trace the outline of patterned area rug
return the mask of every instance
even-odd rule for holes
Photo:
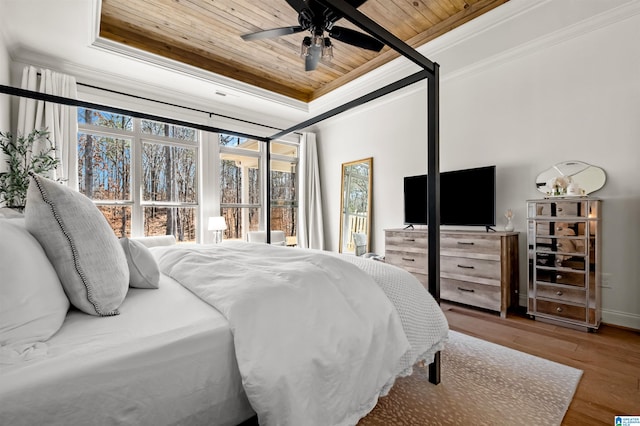
[[[416,368],[411,376],[397,380],[389,395],[380,399],[373,411],[359,422],[357,426],[370,426],[476,425],[560,425],[577,387],[583,371],[459,333],[450,330],[449,340],[442,354],[441,383],[436,386],[428,382],[428,367]]]

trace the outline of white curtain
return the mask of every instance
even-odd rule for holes
[[[299,185],[300,194],[299,192],[298,230],[297,241],[299,247],[324,250],[324,235],[321,193],[316,138],[314,133],[309,133],[305,132],[301,137]]]
[[[17,133],[25,136],[35,129],[42,130],[46,128],[49,133],[49,138],[56,148],[56,157],[60,160],[60,164],[50,177],[63,182],[73,189],[78,190],[77,167],[77,108],[69,106],[26,98],[20,98]],[[23,71],[22,83],[21,87],[28,90],[75,99],[77,99],[77,93],[76,82],[74,77],[44,69],[39,70],[32,66],[26,66]]]

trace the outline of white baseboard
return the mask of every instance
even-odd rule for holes
[[[602,322],[607,324],[620,326],[637,330],[640,330],[640,315],[636,314],[615,311],[603,309],[602,312]]]

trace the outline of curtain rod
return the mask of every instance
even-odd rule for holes
[[[102,110],[119,114],[132,116],[138,118],[164,122],[170,124],[181,126],[190,127],[201,130],[217,133],[223,133],[231,135],[250,139],[254,139],[265,142],[270,142],[271,138],[244,133],[186,121],[125,109],[59,96],[22,89],[4,85],[0,85],[0,93],[60,104],[64,105],[88,108]]]
[[[88,84],[86,83],[78,82],[75,84],[87,87],[120,95],[122,95],[142,100],[149,101],[165,105],[207,114],[210,116],[215,116],[248,124],[255,125],[270,129],[283,131],[283,129],[276,127],[263,124],[221,114],[173,103],[136,95]],[[295,134],[301,135],[299,132]]]

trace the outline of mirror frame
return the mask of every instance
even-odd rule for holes
[[[344,236],[345,216],[345,204],[346,192],[345,183],[345,173],[348,167],[359,164],[367,164],[369,169],[368,178],[367,209],[367,219],[366,230],[367,240],[365,253],[370,251],[371,237],[371,220],[373,177],[373,157],[370,157],[345,163],[342,164],[341,177],[341,185],[340,220],[339,243],[339,253],[351,253],[353,252],[343,251],[344,244],[343,240]],[[355,255],[355,250],[353,253]]]
[[[554,178],[568,177],[570,181],[575,183],[580,191],[580,193],[574,195],[586,196],[602,188],[606,182],[606,174],[602,168],[580,161],[565,161],[555,164],[550,168],[538,174],[536,178],[536,189],[548,196],[552,196],[553,189],[548,187],[547,183]],[[571,194],[564,193],[558,196],[567,196]]]

